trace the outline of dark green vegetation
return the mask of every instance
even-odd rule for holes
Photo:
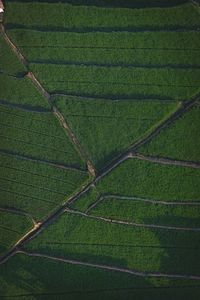
[[[151,229],[132,227],[109,223],[99,220],[94,220],[87,217],[67,213],[59,218],[58,220],[24,247],[30,251],[37,252],[54,256],[94,263],[103,264],[133,269],[138,271],[151,272],[157,272],[175,274],[199,274],[199,263],[200,258],[199,243],[199,232],[170,231],[158,229]]]
[[[199,124],[200,64],[200,22],[199,7],[197,1],[171,0],[106,0],[72,0],[12,1],[7,0],[0,40],[0,78],[1,82],[0,99],[1,135],[0,152],[0,298],[11,299],[94,299],[119,300],[123,299],[196,300],[200,298],[200,208],[200,179],[198,131]]]
[[[200,25],[200,22],[198,12],[198,6],[194,4],[187,4],[175,7],[162,9],[158,8],[148,8],[144,10],[136,10],[120,8],[119,9],[115,8],[112,9],[92,7],[88,8],[87,6],[76,6],[58,3],[54,3],[53,7],[48,3],[23,3],[11,1],[7,1],[6,20],[7,27],[12,26],[16,27],[21,25],[28,27],[32,27],[49,29],[49,27],[68,29],[76,29],[78,28],[84,30],[90,28],[106,29],[108,27],[124,29],[143,29],[154,28],[158,29],[167,28],[195,28]],[[15,14],[17,10],[19,13]]]
[[[84,165],[71,142],[56,118],[54,117],[52,113],[38,113],[20,110],[0,105],[0,131],[1,141],[0,145],[1,151],[21,155],[38,160],[43,160],[47,162],[52,162],[69,166],[74,166],[78,168],[84,168]]]
[[[96,188],[97,187],[91,187],[88,192],[87,192],[81,197],[73,204],[70,206],[80,211],[85,211],[91,205],[96,202],[97,198],[99,197],[99,193]]]
[[[176,102],[171,102],[161,103],[158,99],[158,101],[151,100],[147,101],[133,100],[112,101],[92,99],[80,99],[76,97],[56,97],[55,102],[56,105],[68,122],[76,136],[87,152],[97,169],[102,169],[112,158],[117,156],[128,148],[141,137],[153,130],[156,125],[177,109],[178,105]]]
[[[20,108],[31,109],[37,109],[40,111],[49,111],[50,107],[48,103],[41,93],[34,87],[31,81],[28,77],[15,77],[11,75],[0,74],[1,86],[1,97],[0,102],[4,104],[10,104],[16,106]]]
[[[180,6],[162,9],[158,8],[139,10],[120,8],[111,9],[93,7],[75,6],[67,4],[54,4],[54,10],[51,9],[52,4],[42,3],[38,4],[26,3],[8,3],[7,27],[12,39],[27,58],[30,63],[29,67],[49,92],[84,96],[114,98],[116,99],[149,98],[185,100],[194,96],[199,92],[200,76],[198,57],[199,40],[199,33],[197,29],[199,25],[198,6],[194,4],[187,4]],[[23,11],[23,17],[16,16],[15,9]],[[44,10],[48,18],[41,17]],[[40,10],[40,14],[35,13]]]
[[[17,58],[16,56],[10,48],[9,46],[4,39],[2,33],[0,33],[0,72],[6,73],[9,74],[19,74],[17,75],[24,74],[26,71],[26,69],[20,62]]]
[[[118,67],[90,66],[64,65],[50,64],[30,64],[31,70],[35,73],[47,90],[53,93],[68,93],[74,95],[78,94],[79,95],[100,97],[101,96],[111,98],[139,98],[143,97],[147,99],[155,97],[162,100],[167,99],[185,99],[193,97],[199,92],[200,79],[200,69],[164,68],[151,68],[151,69],[143,67]]]
[[[158,136],[149,143],[140,149],[139,148],[139,152],[150,155],[173,158],[175,159],[193,161],[200,161],[200,140],[199,136],[200,112],[200,106],[198,105],[191,110],[187,112],[169,127],[165,129],[161,132],[159,136]]]
[[[0,168],[2,176],[0,180],[1,184],[0,192],[1,196],[1,200],[0,203],[1,207],[20,209],[33,215],[38,220],[42,220],[64,202],[71,194],[75,192],[77,188],[87,180],[87,174],[74,170],[67,170],[44,163],[32,161],[27,159],[21,159],[16,156],[3,153],[0,154],[1,160]]]
[[[15,295],[15,299],[26,299],[30,300],[37,299],[41,300],[46,299],[66,299],[73,300],[86,299],[90,300],[97,299],[104,299],[108,300],[113,299],[123,299],[132,300],[133,294],[138,299],[144,300],[150,298],[158,300],[163,299],[167,300],[171,297],[180,297],[180,299],[187,299],[182,297],[183,295],[193,300],[198,299],[200,292],[200,288],[196,282],[191,280],[175,280],[165,279],[141,278],[132,275],[90,268],[83,266],[72,265],[36,257],[27,257],[22,254],[18,254],[1,267],[0,280],[1,284],[0,289],[0,293],[6,293],[7,297]]]
[[[102,193],[129,196],[141,197],[149,199],[173,201],[199,201],[200,185],[200,169],[195,169],[170,165],[161,165],[157,163],[150,162],[134,159],[129,159],[120,165],[100,181],[97,185],[98,190]]]
[[[157,203],[146,202],[141,199],[134,198],[132,199],[126,199],[120,198],[113,196],[107,196],[93,209],[89,213],[95,216],[102,216],[118,220],[123,220],[137,223],[142,224],[151,224],[168,226],[189,227],[200,227],[200,206],[196,205],[192,206],[188,205],[165,205]]]
[[[16,212],[2,211],[0,209],[0,255],[5,254],[14,244],[16,242],[33,227],[33,223],[29,216],[20,215]]]

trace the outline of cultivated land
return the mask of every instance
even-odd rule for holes
[[[133,0],[121,1],[70,0],[66,1],[10,1],[5,2],[5,12],[1,24],[0,47],[0,138],[0,270],[0,298],[33,299],[142,299],[184,299],[197,300],[200,296],[200,191],[199,112],[200,90],[200,11],[198,1]]]

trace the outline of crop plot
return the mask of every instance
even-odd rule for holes
[[[84,164],[75,149],[73,145],[61,127],[58,120],[50,113],[37,113],[26,111],[20,111],[19,109],[9,108],[5,106],[0,106],[0,114],[1,118],[0,129],[1,141],[2,139],[1,147],[1,151],[24,156],[38,160],[43,160],[47,162],[51,162],[61,164],[65,166],[81,168],[84,169]]]
[[[199,1],[171,0],[140,0],[126,1],[116,0],[20,1],[6,0],[5,13],[1,16],[0,39],[0,138],[0,298],[61,299],[103,299],[107,300],[158,299],[200,299],[200,198],[199,125],[200,78],[200,24]]]
[[[200,108],[198,104],[196,107],[186,113],[178,120],[168,128],[167,128],[156,138],[151,142],[144,146],[139,150],[142,153],[149,155],[153,155],[163,157],[167,157],[182,160],[194,161],[199,162],[200,160],[200,149],[199,128],[200,112]]]
[[[16,242],[33,227],[34,223],[34,222],[29,215],[23,214],[23,212],[21,212],[13,210],[6,210],[1,209],[0,212],[0,255],[5,254],[14,244]]]
[[[80,142],[85,148],[87,152],[97,169],[101,169],[111,160],[129,147],[140,138],[144,136],[149,131],[153,130],[154,127],[171,113],[177,109],[178,103],[174,101],[163,103],[161,101],[147,100],[149,101],[133,100],[109,101],[102,99],[89,99],[85,98],[81,99],[77,97],[61,97],[55,97],[55,104],[68,122]]]

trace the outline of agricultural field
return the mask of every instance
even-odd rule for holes
[[[200,298],[200,133],[200,1],[184,0],[61,0],[24,1],[20,0],[4,0],[5,11],[0,17],[0,171],[0,298],[36,300],[56,299],[155,300],[196,300]]]

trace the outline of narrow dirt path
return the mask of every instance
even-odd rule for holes
[[[44,88],[36,78],[33,73],[29,71],[26,75],[26,77],[30,78],[33,84],[37,89],[38,90],[42,93],[45,98],[47,99],[48,103],[50,106],[51,107],[50,95]]]
[[[175,278],[179,279],[183,279],[200,280],[200,276],[194,275],[181,274],[177,274],[157,273],[145,272],[139,271],[132,269],[123,268],[109,265],[99,264],[92,263],[69,259],[42,254],[34,252],[27,252],[23,250],[18,250],[17,253],[20,253],[26,255],[30,257],[40,257],[49,259],[62,262],[69,264],[78,265],[84,266],[113,271],[125,273],[128,273],[132,275],[144,277],[157,277],[170,278],[175,279]]]
[[[27,68],[28,64],[28,63],[24,57],[18,49],[10,39],[7,34],[5,30],[4,26],[1,22],[0,26],[0,30],[4,38],[7,43],[11,48],[13,51],[17,56],[24,66]]]
[[[84,161],[86,161],[87,167],[90,174],[94,177],[95,177],[96,173],[95,167],[93,165],[91,161],[82,146],[79,142],[72,130],[71,128],[63,116],[55,106],[53,106],[53,112],[59,121],[61,125],[65,130],[72,141],[83,160]]]
[[[87,212],[88,212],[94,208],[101,202],[107,199],[124,200],[129,200],[139,202],[145,202],[150,203],[154,205],[154,204],[170,206],[200,206],[200,200],[199,202],[187,201],[169,201],[157,200],[142,198],[134,196],[128,196],[109,194],[104,194],[106,195],[101,195],[101,197],[99,198],[87,208]]]
[[[83,212],[77,211],[67,208],[66,207],[65,211],[71,214],[75,214],[83,216],[87,218],[103,221],[110,223],[118,224],[122,225],[126,225],[135,227],[154,228],[168,230],[187,231],[189,231],[200,232],[200,228],[181,227],[172,226],[168,226],[151,224],[136,223],[127,221],[117,220],[109,218],[98,216],[89,215],[89,214]]]
[[[198,163],[190,161],[184,161],[176,160],[168,158],[158,157],[151,156],[147,156],[140,154],[132,152],[131,158],[134,158],[147,161],[158,163],[160,164],[171,165],[186,167],[198,169],[200,169],[200,163]]]

